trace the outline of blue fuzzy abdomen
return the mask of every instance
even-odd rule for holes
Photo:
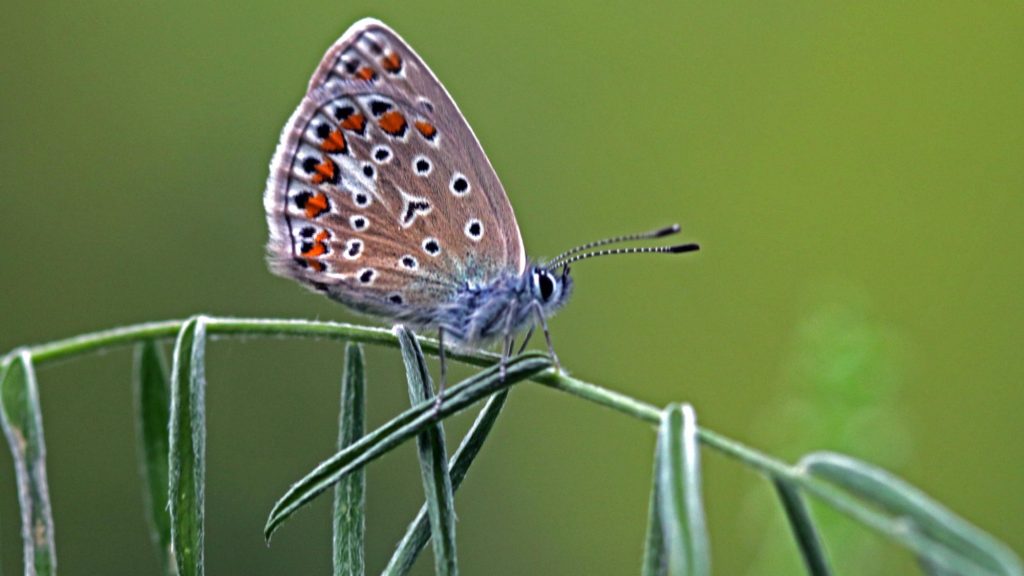
[[[466,284],[457,290],[451,302],[438,308],[434,323],[459,344],[474,346],[486,345],[502,338],[508,333],[517,333],[529,321],[531,297],[528,283],[518,276],[503,275],[488,283],[477,286]]]

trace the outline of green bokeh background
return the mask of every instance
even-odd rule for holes
[[[266,272],[261,197],[271,151],[321,54],[350,23],[369,14],[385,20],[409,40],[449,88],[476,131],[510,194],[530,254],[548,256],[578,242],[678,221],[705,251],[683,258],[639,257],[578,265],[576,297],[551,326],[561,359],[576,375],[656,403],[691,401],[704,425],[789,459],[814,449],[840,449],[892,469],[1016,548],[1024,551],[1023,385],[1024,264],[1024,9],[1019,2],[509,2],[34,2],[5,0],[0,28],[0,287],[0,349],[141,321],[209,314],[354,320],[344,309]],[[465,574],[627,574],[639,571],[654,434],[635,421],[538,387],[520,387],[458,498],[460,556]],[[213,574],[325,574],[330,566],[328,499],[300,514],[265,548],[260,531],[272,501],[332,449],[342,355],[341,344],[256,340],[213,344],[209,356],[207,571]],[[146,536],[131,417],[130,354],[117,350],[40,371],[59,559],[64,574],[157,574],[158,565]],[[717,574],[794,574],[800,566],[768,485],[735,463],[705,451],[705,494]],[[413,448],[406,446],[369,468],[368,567],[379,571],[422,497]],[[845,573],[898,573],[913,567],[905,553],[833,514],[821,511],[832,555]],[[380,424],[407,403],[397,352],[368,350],[370,425]],[[7,575],[20,572],[16,498],[7,450],[0,459],[0,562]]]

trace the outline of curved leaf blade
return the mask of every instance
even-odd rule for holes
[[[830,576],[831,573],[823,545],[808,508],[797,487],[790,484],[784,480],[776,478],[772,480],[781,501],[789,523],[801,553],[807,572],[812,576]]]
[[[652,488],[649,503],[649,519],[646,533],[642,571],[642,576],[663,576],[667,568],[665,546],[662,530],[662,521],[660,513],[660,503],[659,498],[660,484],[659,480],[660,474],[661,434],[655,449]]]
[[[171,523],[168,507],[170,392],[169,378],[164,357],[155,341],[145,341],[135,347],[133,369],[133,390],[139,463],[145,485],[144,496],[151,536],[159,557],[164,574],[171,575],[176,574],[171,542]]]
[[[275,504],[268,518],[264,531],[266,538],[270,538],[275,530],[288,518],[302,507],[342,478],[360,468],[416,435],[435,421],[435,403],[429,400],[407,410],[380,427],[364,436],[345,450],[340,451],[320,464],[290,488]],[[461,411],[477,401],[534,376],[552,366],[550,359],[546,355],[531,353],[517,357],[509,363],[507,376],[502,382],[497,366],[480,372],[447,390],[437,417],[442,419]]]
[[[56,573],[56,562],[54,530],[45,462],[46,451],[36,377],[31,355],[27,350],[20,350],[5,358],[0,370],[0,421],[13,456],[21,517],[24,569],[27,576],[48,576]]]
[[[701,492],[701,478],[696,419],[693,409],[688,405],[673,404],[667,407],[663,413],[659,436],[659,451],[658,498],[662,529],[667,555],[668,574],[675,576],[689,575],[706,576],[710,573],[710,559]]]
[[[886,471],[846,455],[821,451],[806,456],[800,461],[799,468],[808,475],[836,487],[860,500],[873,505],[897,520],[905,523],[903,533],[920,544],[919,551],[933,570],[959,570],[956,566],[948,565],[951,558],[960,566],[962,559],[989,573],[1010,576],[1024,575],[1020,561],[1013,552],[995,539],[958,516],[907,482]]]
[[[171,522],[171,538],[178,571],[183,576],[202,576],[204,572],[204,498],[205,476],[205,354],[206,335],[205,318],[198,317],[188,320],[182,327],[175,344],[171,384],[169,463],[169,507]]]
[[[465,478],[469,469],[487,438],[503,408],[509,393],[507,389],[492,395],[480,412],[458,448],[449,463],[450,474],[453,491],[457,491]],[[403,576],[410,571],[418,555],[430,538],[430,530],[427,505],[424,504],[402,538],[381,576]]]
[[[337,482],[334,492],[333,521],[333,575],[338,576],[361,576],[365,573],[364,552],[365,526],[365,475],[362,469]],[[342,380],[339,425],[338,449],[342,451],[364,435],[365,396],[365,380],[364,359],[361,347],[355,343],[347,343],[345,350],[345,366]]]
[[[417,443],[421,474],[430,522],[435,563],[435,573],[441,576],[457,576],[458,572],[453,489],[449,472],[445,436],[442,422],[438,420],[418,434]],[[428,368],[421,349],[414,335],[405,326],[396,326],[395,333],[399,340],[406,372],[409,397],[412,405],[435,400]]]

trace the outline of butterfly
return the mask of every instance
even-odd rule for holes
[[[450,95],[415,51],[383,22],[366,18],[352,25],[325,54],[310,82],[306,94],[286,125],[271,163],[264,201],[270,234],[267,249],[270,268],[361,313],[424,330],[437,330],[440,346],[442,391],[445,377],[445,338],[462,347],[481,347],[503,340],[502,375],[516,335],[526,330],[523,348],[538,325],[543,329],[553,361],[557,363],[546,320],[567,302],[573,290],[570,263],[597,256],[638,253],[683,253],[699,249],[698,244],[593,250],[609,244],[666,236],[679,232],[679,225],[584,244],[543,263],[529,262],[511,204],[481,145]]]

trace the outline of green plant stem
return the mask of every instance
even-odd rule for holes
[[[389,329],[332,322],[204,317],[205,326],[210,339],[225,336],[244,336],[299,337],[350,341],[399,348],[397,337]],[[28,348],[37,366],[100,350],[126,345],[145,340],[162,339],[171,340],[177,335],[186,319],[141,324],[86,334]],[[705,446],[738,460],[770,477],[796,481],[817,496],[843,508],[855,508],[852,500],[844,506],[844,495],[810,479],[799,476],[790,465],[705,428],[698,428],[698,438]],[[534,376],[534,381],[645,422],[656,427],[661,420],[661,410],[655,406],[608,389],[576,379],[563,372],[549,370]],[[500,359],[499,355],[483,351],[469,352],[448,351],[449,358],[478,366],[490,366]],[[424,352],[436,356],[439,344],[433,338],[417,337]]]
[[[389,329],[339,323],[296,320],[270,320],[206,317],[207,332],[211,338],[230,335],[251,336],[301,337],[351,341],[399,348],[398,340]],[[28,348],[36,366],[100,350],[152,339],[171,339],[176,337],[185,319],[141,324],[87,334]],[[562,372],[546,371],[534,377],[534,381],[656,426],[660,423],[661,410],[654,406],[614,391],[576,379]],[[772,477],[791,479],[795,474],[788,464],[702,427],[697,433],[701,443],[719,452],[735,458]],[[500,359],[497,354],[480,351],[467,353],[451,351],[446,354],[452,359],[479,366],[490,365]],[[418,337],[424,352],[436,356],[438,352],[437,341],[430,338]]]
[[[898,521],[863,506],[853,497],[827,483],[807,475],[800,469],[705,428],[697,430],[698,441],[709,448],[737,460],[774,480],[787,481],[843,513],[899,542],[921,555],[944,558],[948,566],[969,571],[975,567],[941,549],[922,543]],[[201,318],[210,338],[226,336],[259,336],[316,338],[357,342],[399,348],[398,340],[391,330],[340,323],[294,320],[278,320],[205,317]],[[172,340],[188,320],[173,320],[134,325],[82,335],[72,338],[34,346],[27,348],[35,367],[84,354],[148,340]],[[660,422],[661,409],[625,395],[574,378],[551,368],[530,378],[536,382],[608,408],[655,426]],[[499,355],[482,351],[470,352],[446,352],[449,358],[476,366],[490,366],[499,360]],[[438,355],[438,343],[434,339],[417,337],[425,354]],[[3,357],[3,362],[8,364],[19,351],[12,351]]]
[[[204,317],[208,337],[215,339],[222,336],[264,336],[317,338],[350,341],[399,348],[398,340],[389,329],[330,322],[295,320],[275,320]],[[34,346],[28,348],[36,367],[80,355],[147,340],[172,340],[186,320],[172,320],[140,324],[86,334],[71,338]],[[660,423],[661,410],[654,406],[614,391],[573,378],[565,373],[549,370],[534,376],[534,381],[656,426]],[[795,473],[787,464],[705,428],[699,428],[698,437],[702,444],[741,461],[769,476],[792,479]],[[500,359],[499,355],[483,351],[469,352],[445,351],[449,358],[476,366],[489,366]],[[417,337],[425,354],[437,356],[438,346],[436,339]]]
[[[940,548],[916,538],[899,521],[863,506],[853,497],[831,485],[807,474],[802,470],[705,428],[697,430],[698,440],[707,447],[737,460],[776,481],[787,481],[843,513],[899,542],[921,555],[943,558],[947,566],[970,571],[974,566]],[[329,322],[201,317],[209,338],[228,336],[267,336],[317,338],[356,342],[399,348],[399,342],[395,335],[388,329]],[[84,354],[148,340],[171,340],[188,320],[173,320],[141,324],[92,333],[27,348],[33,365],[39,366]],[[624,395],[574,378],[566,374],[552,369],[537,374],[531,378],[536,382],[619,412],[655,426],[660,422],[662,410],[654,406]],[[498,361],[499,355],[479,351],[475,352],[449,352],[449,358],[477,366],[489,366]],[[437,356],[438,351],[437,340],[419,337],[418,341],[425,353]],[[12,351],[1,359],[8,365],[19,351]]]

